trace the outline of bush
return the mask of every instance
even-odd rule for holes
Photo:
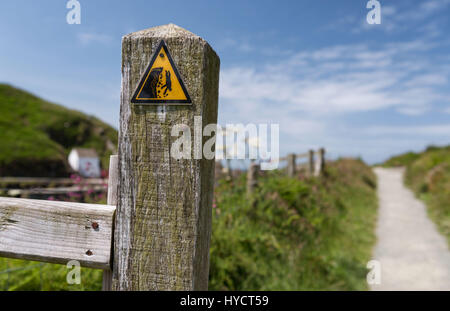
[[[365,266],[370,257],[375,238],[373,233],[377,203],[374,190],[375,178],[369,168],[358,160],[344,159],[328,165],[325,178],[290,178],[279,172],[269,172],[264,178],[260,178],[259,187],[251,198],[246,199],[245,188],[245,175],[232,182],[222,181],[216,192],[213,213],[213,232],[211,250],[210,289],[215,290],[358,290],[366,288],[365,276],[367,272]]]
[[[446,236],[450,246],[450,146],[445,147],[430,147],[418,156],[418,158],[407,166],[405,177],[406,183],[416,194],[420,198],[424,200],[427,204],[430,218],[434,220],[438,226],[439,230]]]

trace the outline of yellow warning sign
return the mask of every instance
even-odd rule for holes
[[[142,77],[140,82],[130,102],[140,104],[191,104],[191,100],[184,84],[165,43],[162,39],[153,56],[147,69]]]

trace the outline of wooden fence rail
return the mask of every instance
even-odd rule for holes
[[[297,160],[301,158],[307,158],[307,171],[310,176],[319,176],[323,171],[325,163],[325,148],[321,148],[317,151],[310,150],[306,153],[298,154],[293,154],[295,153],[290,154],[286,157],[278,159],[281,161],[287,161],[287,170],[288,176],[292,177],[296,176],[297,170],[298,172],[298,167]]]
[[[0,256],[14,258],[64,264],[71,260],[78,260],[82,266],[103,269],[109,268],[110,260],[113,219],[115,207],[106,205],[24,199],[8,198],[0,198]]]
[[[217,123],[218,89],[220,60],[208,43],[201,38],[177,26],[170,24],[133,33],[124,37],[122,43],[122,81],[119,152],[118,159],[112,157],[108,195],[108,205],[100,205],[8,198],[0,198],[0,256],[67,264],[71,260],[77,260],[84,266],[104,269],[103,290],[204,290],[208,289],[209,252],[214,176],[214,159],[192,157],[179,159],[174,158],[171,142],[173,127],[182,124],[185,130],[195,133],[198,120],[201,126]],[[156,96],[156,72],[164,69],[167,90]],[[209,138],[200,134],[202,147]],[[149,75],[152,82],[146,85]],[[168,93],[168,99],[160,98]]]

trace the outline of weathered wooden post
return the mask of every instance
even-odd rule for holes
[[[258,182],[258,177],[260,169],[260,165],[256,163],[251,163],[247,172],[247,195],[250,196],[253,192],[254,190],[257,186]]]
[[[214,159],[209,160],[200,154],[200,159],[194,159],[188,146],[183,145],[189,152],[190,158],[175,159],[172,155],[173,143],[179,137],[171,137],[173,126],[183,124],[187,133],[201,140],[202,146],[210,137],[199,135],[194,127],[194,117],[201,117],[201,127],[217,123],[218,87],[220,60],[208,43],[201,38],[173,24],[169,24],[132,33],[125,36],[122,42],[122,84],[119,147],[119,195],[116,216],[112,290],[208,290],[209,250],[211,230],[211,216],[214,180]]]
[[[309,150],[308,155],[308,170],[309,176],[313,176],[314,174],[314,152],[313,150]]]
[[[314,175],[316,176],[320,176],[322,173],[324,169],[325,161],[324,154],[325,156],[325,149],[321,147],[317,153],[317,159],[315,164],[315,168]]]
[[[296,173],[296,155],[292,153],[287,156],[287,173],[289,177],[295,177]]]
[[[119,156],[115,155],[110,156],[109,171],[108,187],[107,200],[107,204],[110,205],[116,206],[117,202],[118,192],[118,157]],[[106,269],[103,273],[103,280],[102,291],[110,291],[112,284],[112,269]]]

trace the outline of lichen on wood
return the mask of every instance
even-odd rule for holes
[[[176,159],[171,157],[171,146],[176,137],[171,136],[171,128],[177,124],[186,124],[194,134],[194,116],[201,116],[204,125],[217,122],[218,87],[220,61],[217,55],[203,39],[177,26],[170,24],[125,35],[122,44],[122,84],[119,147],[119,196],[116,220],[114,261],[113,268],[113,290],[206,290],[208,280],[212,198],[214,181],[214,160]],[[174,105],[137,105],[131,103],[131,98],[157,46],[163,38],[184,82],[192,101],[192,106]],[[210,137],[202,137],[204,142]]]

